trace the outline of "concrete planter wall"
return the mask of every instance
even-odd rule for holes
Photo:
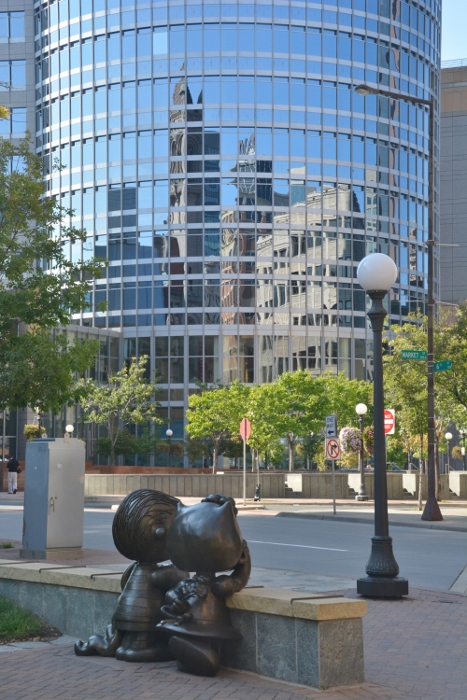
[[[232,624],[244,635],[240,641],[224,646],[222,660],[223,665],[260,674],[264,676],[322,689],[338,686],[362,683],[364,679],[362,618],[367,612],[366,601],[315,594],[262,588],[247,588],[228,599]],[[13,563],[0,559],[0,595],[16,602],[50,622],[65,634],[86,640],[93,634],[103,634],[112,617],[120,591],[120,575],[101,569],[64,567],[60,569],[53,563]]]
[[[332,498],[332,473],[326,472],[318,473],[305,473],[302,475],[303,479],[302,486],[302,494],[303,498]],[[337,499],[344,499],[348,498],[348,474],[336,472],[335,475],[335,490]]]
[[[243,476],[241,472],[221,474],[109,474],[85,474],[85,495],[89,497],[104,495],[124,495],[140,488],[156,489],[178,497],[203,497],[211,493],[219,493],[239,499],[243,497]],[[285,483],[292,491],[291,496],[298,498],[313,498],[332,499],[332,474],[328,472],[309,472],[299,473],[277,472],[260,472],[261,497],[267,499],[281,499],[285,497]],[[388,500],[412,500],[418,496],[418,486],[420,475],[416,472],[387,472]],[[458,499],[467,500],[467,472],[452,472],[448,475],[441,475],[441,500]],[[360,485],[360,476],[358,472],[335,472],[336,499],[354,499]],[[256,474],[249,471],[247,475],[246,497],[251,500],[254,496],[257,479]],[[374,495],[373,485],[374,473],[366,473],[364,478],[367,495],[372,499]],[[427,476],[422,474],[422,497],[426,501],[427,493]]]
[[[156,489],[177,497],[203,497],[212,493],[219,493],[236,498],[243,498],[243,478],[242,473],[229,474],[203,475],[192,474],[182,475],[159,475],[155,474],[151,475],[138,474],[126,475],[85,475],[85,496],[112,495],[124,495],[140,488]],[[285,493],[284,478],[283,472],[278,474],[260,474],[261,496],[265,498],[283,498]],[[248,473],[247,477],[246,492],[247,498],[253,498],[257,481],[256,474]]]
[[[451,497],[453,496],[458,498],[461,500],[467,500],[467,472],[449,472],[449,488],[451,492]]]

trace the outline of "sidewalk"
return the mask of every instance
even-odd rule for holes
[[[467,595],[411,589],[409,597],[394,601],[369,600],[369,613],[363,618],[365,654],[365,684],[322,692],[223,669],[215,679],[192,677],[177,670],[173,662],[161,664],[129,664],[99,657],[76,657],[73,652],[73,639],[63,637],[54,643],[30,643],[0,646],[1,700],[115,700],[134,698],[161,700],[297,700],[304,698],[334,700],[467,700]],[[333,516],[331,503],[313,501],[294,506],[294,501],[287,499],[280,502],[261,501],[262,510],[246,510],[245,514],[261,517],[273,517],[280,512],[292,517],[361,518],[366,522],[372,519],[372,504],[337,503],[337,516]],[[281,588],[339,593],[356,599],[355,582],[349,579],[330,579],[319,574],[298,576],[286,571],[261,569],[255,566],[249,585],[265,585]],[[467,504],[440,504],[445,520],[440,523],[424,523],[415,503],[390,504],[391,524],[410,524],[423,527],[447,524],[467,529]],[[59,566],[82,565],[107,567],[115,571],[123,571],[128,561],[116,552],[86,550],[84,561],[60,561]],[[86,507],[108,507],[121,501],[120,496],[86,503]],[[13,507],[22,507],[22,494],[17,494],[6,501]],[[5,549],[1,557],[15,559],[19,554]],[[331,590],[331,583],[341,589]],[[0,497],[3,506],[7,498]],[[244,512],[240,502],[239,511]]]
[[[467,650],[467,597],[411,589],[410,597],[397,601],[369,601],[369,613],[363,618],[365,655],[365,683],[357,686],[345,687],[324,692],[269,680],[249,674],[222,669],[215,679],[194,677],[178,671],[174,662],[159,664],[130,664],[100,657],[75,657],[73,650],[74,639],[65,636],[53,643],[29,643],[0,646],[1,700],[119,700],[125,698],[151,698],[165,700],[297,700],[304,698],[334,700],[465,700],[467,693],[467,673],[465,661]],[[354,587],[341,593],[353,598],[357,597]]]

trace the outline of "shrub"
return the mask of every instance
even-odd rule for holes
[[[32,441],[38,437],[38,432],[39,426],[35,424],[26,424],[24,427],[23,433],[25,436],[27,441]],[[45,428],[42,426],[40,427],[41,435],[42,437],[46,432]]]

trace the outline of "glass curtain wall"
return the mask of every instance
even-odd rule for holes
[[[393,322],[424,306],[427,284],[428,115],[424,108],[378,96],[361,97],[352,88],[362,82],[424,98],[438,97],[440,30],[439,0],[328,0],[324,2],[243,2],[116,0],[65,0],[36,4],[36,142],[47,169],[49,190],[75,211],[74,223],[88,229],[87,242],[68,247],[72,260],[96,254],[110,260],[105,280],[96,281],[88,310],[75,320],[86,326],[122,330],[132,353],[148,353],[161,377],[167,417],[176,438],[182,437],[184,406],[195,381],[269,382],[286,370],[345,371],[350,377],[371,378],[371,344],[367,340],[364,294],[356,280],[356,268],[364,255],[377,251],[391,255],[401,272],[389,302]],[[53,162],[57,157],[65,168],[53,173]]]

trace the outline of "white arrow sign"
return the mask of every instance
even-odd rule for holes
[[[326,438],[337,438],[337,415],[330,415],[326,417]]]

